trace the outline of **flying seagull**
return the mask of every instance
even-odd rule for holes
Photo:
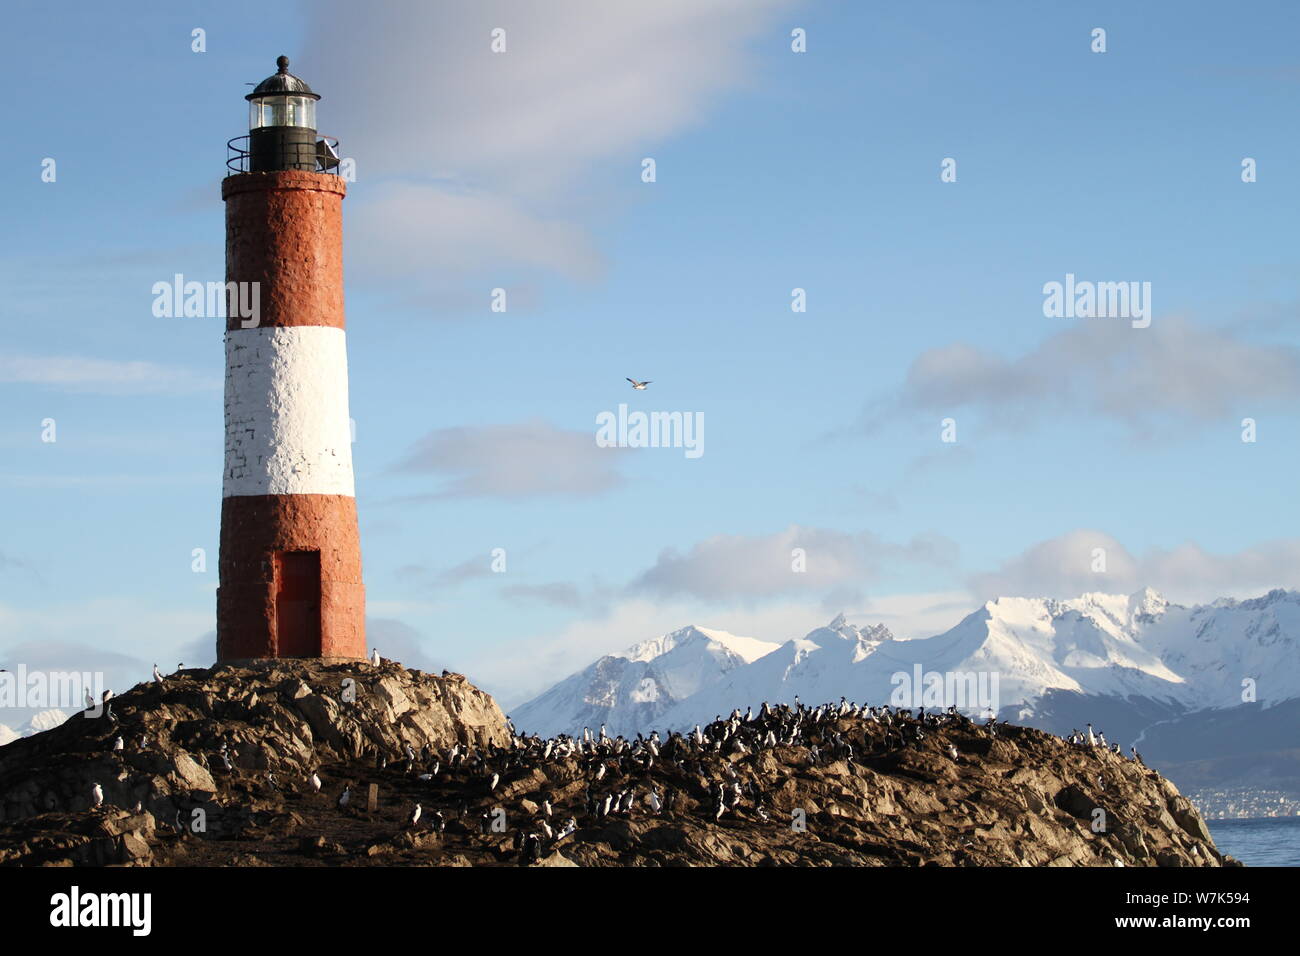
[[[648,385],[651,384],[651,381],[641,381],[639,382],[630,378],[625,379],[630,382],[634,390],[645,390]]]

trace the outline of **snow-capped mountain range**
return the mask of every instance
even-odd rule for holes
[[[552,734],[606,726],[608,734],[629,736],[655,729],[685,729],[737,708],[758,707],[763,703],[848,699],[882,705],[900,686],[899,674],[983,677],[992,700],[955,701],[969,712],[989,713],[990,702],[1002,717],[1042,726],[1061,713],[1060,699],[1103,699],[1146,708],[1123,718],[1130,725],[1154,722],[1147,718],[1242,705],[1244,680],[1253,680],[1258,702],[1265,706],[1300,697],[1300,592],[1276,590],[1250,601],[1223,599],[1208,605],[1180,607],[1148,588],[1130,596],[1089,593],[1072,600],[1006,597],[989,601],[946,632],[932,637],[897,641],[883,625],[861,628],[839,617],[826,626],[779,645],[692,626],[599,660],[511,713],[520,731]]]

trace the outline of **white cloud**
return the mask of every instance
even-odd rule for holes
[[[147,361],[125,361],[68,356],[28,356],[0,354],[0,382],[41,385],[68,391],[107,394],[185,393],[220,389],[220,378],[202,375],[191,370],[167,366]]]
[[[520,424],[494,425],[440,429],[425,436],[393,470],[413,474],[437,474],[447,479],[446,484],[428,497],[489,497],[514,499],[541,496],[585,497],[599,494],[620,486],[624,479],[615,467],[615,460],[623,455],[626,449],[597,447],[594,431],[562,430],[539,419]]]
[[[580,181],[591,161],[621,155],[700,122],[718,95],[743,83],[751,64],[745,48],[791,0],[660,0],[651,4],[574,0],[521,3],[516,0],[479,0],[471,4],[436,4],[418,0],[380,4],[359,18],[352,3],[336,0],[313,7],[308,45],[314,58],[302,68],[324,97],[320,113],[346,124],[348,135],[365,144],[364,168],[383,175],[415,173],[501,183],[546,192],[555,180]],[[492,52],[491,30],[506,31],[506,53]]]
[[[113,687],[127,686],[149,678],[152,662],[169,671],[183,657],[177,656],[183,647],[193,645],[196,636],[212,630],[216,604],[202,610],[152,607],[127,598],[98,598],[76,603],[33,604],[22,608],[0,603],[0,659],[15,653],[15,647],[34,660],[43,659],[41,647],[60,648],[60,660],[114,661]]]
[[[718,535],[695,544],[684,553],[671,548],[663,551],[654,565],[639,575],[629,590],[669,596],[689,596],[703,600],[755,599],[784,594],[829,592],[835,600],[853,600],[855,589],[878,577],[883,561],[944,565],[955,557],[955,545],[943,537],[918,535],[905,545],[887,543],[869,532],[853,533],[793,525],[769,535]]]
[[[972,576],[970,586],[979,601],[1003,595],[1066,598],[1088,592],[1131,593],[1149,585],[1177,603],[1206,603],[1221,597],[1251,598],[1276,587],[1291,588],[1300,586],[1300,539],[1290,538],[1265,542],[1228,554],[1213,554],[1191,541],[1170,549],[1152,549],[1138,556],[1130,552],[1116,538],[1101,531],[1082,529],[1040,542],[993,571]],[[1104,552],[1105,572],[1093,571],[1096,548]]]
[[[354,3],[331,0],[313,6],[306,46],[312,57],[294,65],[323,97],[319,112],[323,132],[340,134],[343,154],[357,160],[358,178],[348,231],[368,268],[417,276],[423,285],[438,284],[437,273],[521,265],[587,278],[601,266],[586,229],[610,208],[597,167],[619,163],[628,178],[638,176],[645,151],[705,119],[713,104],[756,72],[747,49],[791,0],[660,0],[654,3],[618,3],[601,0],[548,0],[544,3],[481,0],[471,3],[390,2],[368,7],[360,17]],[[491,52],[491,32],[505,29],[506,53]]]
[[[1157,318],[1149,328],[1137,329],[1122,320],[1088,319],[1053,334],[1035,348],[1018,357],[1008,358],[964,342],[925,351],[915,359],[899,392],[869,407],[862,422],[873,429],[898,413],[922,412],[947,415],[970,409],[987,415],[992,424],[1018,426],[1047,414],[1076,412],[1120,422],[1137,432],[1145,433],[1167,422],[1232,421],[1300,400],[1300,350],[1293,346],[1250,343],[1230,330],[1202,326],[1177,317]]]
[[[398,183],[381,185],[349,215],[349,235],[354,231],[364,239],[353,246],[351,261],[372,276],[393,278],[424,273],[463,277],[506,264],[553,271],[578,279],[594,279],[604,263],[584,230],[572,222],[538,217],[503,196],[481,193],[452,193],[427,184]],[[496,284],[506,285],[508,274],[500,271],[483,288],[477,304],[485,313],[489,306],[488,290]],[[452,293],[439,292],[439,302],[452,298]]]

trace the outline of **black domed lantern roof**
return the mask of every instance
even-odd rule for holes
[[[282,55],[277,60],[277,72],[264,80],[255,87],[254,91],[246,96],[247,100],[276,95],[292,95],[307,96],[319,101],[320,96],[314,93],[304,80],[288,72],[289,59]]]

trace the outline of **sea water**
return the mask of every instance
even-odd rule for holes
[[[1234,820],[1206,820],[1215,843],[1222,853],[1229,854],[1248,866],[1300,866],[1300,817],[1270,817],[1265,818]]]

